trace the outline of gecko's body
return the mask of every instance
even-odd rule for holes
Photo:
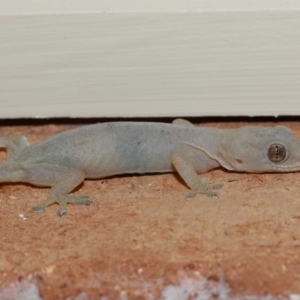
[[[26,137],[0,138],[0,147],[7,148],[7,158],[0,166],[0,182],[27,182],[36,185],[52,187],[47,200],[32,209],[36,211],[42,210],[54,202],[59,202],[59,208],[58,215],[66,214],[66,203],[85,204],[92,203],[87,196],[68,194],[74,189],[86,178],[102,178],[118,174],[135,173],[168,172],[177,171],[191,189],[186,198],[193,198],[198,192],[211,197],[217,197],[212,189],[221,188],[221,184],[209,185],[197,175],[218,167],[223,167],[229,170],[248,172],[284,172],[300,170],[300,141],[296,139],[288,128],[282,126],[272,127],[247,126],[236,129],[220,129],[208,127],[197,127],[184,120],[178,119],[171,124],[159,123],[127,122],[105,123],[86,126],[61,133],[37,144],[29,146]]]

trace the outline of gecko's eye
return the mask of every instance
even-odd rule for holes
[[[272,144],[271,146],[270,144],[268,151],[268,155],[269,159],[273,162],[279,162],[283,161],[286,157],[286,149],[283,145],[279,144]]]

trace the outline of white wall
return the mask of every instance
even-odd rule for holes
[[[300,1],[125,1],[107,1],[0,1],[0,118],[39,117],[99,117],[198,116],[255,115],[300,115]]]
[[[243,0],[127,0],[125,1],[117,0],[48,0],[0,0],[0,14],[44,13],[53,13],[62,12],[66,13],[75,12],[113,12],[124,12],[133,11],[138,12],[142,11],[161,12],[181,11],[226,10],[269,10],[273,9],[277,10],[296,9],[300,9],[300,2],[297,0],[253,0],[249,1]]]

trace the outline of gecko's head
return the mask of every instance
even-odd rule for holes
[[[282,126],[270,127],[246,126],[232,131],[232,135],[230,138],[230,145],[223,157],[234,170],[250,172],[285,172],[300,171],[300,140],[295,137],[289,128]]]

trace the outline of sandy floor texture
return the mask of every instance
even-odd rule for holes
[[[32,213],[30,208],[47,197],[49,189],[26,184],[6,183],[0,185],[0,299],[18,299],[22,293],[31,293],[32,299],[207,299],[242,299],[247,295],[256,295],[268,299],[300,299],[300,258],[300,173],[251,174],[230,172],[218,168],[205,174],[210,183],[223,182],[224,186],[219,192],[219,199],[212,199],[199,195],[191,201],[184,201],[184,195],[189,191],[177,174],[120,176],[96,180],[87,180],[74,192],[89,194],[95,203],[88,207],[68,205],[68,216],[60,218],[56,214],[58,205],[52,205],[40,213]],[[19,125],[0,125],[0,136],[23,134],[27,136],[31,143],[35,143],[62,131],[78,126],[52,123],[31,126]],[[201,126],[215,126],[221,128],[233,128],[245,125],[256,125],[273,126],[279,124],[289,126],[300,138],[300,122],[293,121],[267,122],[218,122],[206,121]],[[5,159],[5,151],[1,151],[1,161]]]

